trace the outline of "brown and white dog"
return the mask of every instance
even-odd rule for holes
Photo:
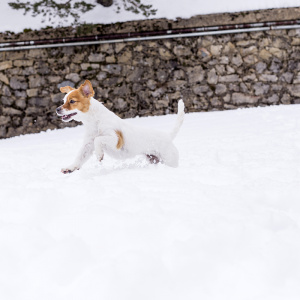
[[[184,118],[184,104],[181,99],[178,103],[178,111],[176,124],[172,131],[168,133],[151,129],[143,128],[133,125],[120,118],[109,110],[102,104],[94,98],[94,91],[91,82],[87,80],[77,89],[68,86],[59,88],[61,92],[66,94],[64,97],[64,104],[56,109],[57,115],[61,117],[63,122],[68,122],[72,120],[81,121],[85,127],[85,136],[83,145],[78,154],[73,164],[61,170],[62,173],[67,174],[79,169],[88,159],[94,151],[99,161],[103,159],[105,153],[115,158],[122,159],[133,157],[137,155],[144,155],[152,163],[156,163],[161,162],[169,166],[174,167],[178,167],[178,151],[172,142],[180,128]]]

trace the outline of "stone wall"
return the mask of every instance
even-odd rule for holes
[[[90,80],[95,88],[96,98],[100,100],[110,109],[122,117],[127,117],[168,114],[176,112],[178,99],[183,99],[186,105],[186,112],[219,110],[268,105],[300,103],[300,30],[275,30],[271,31],[200,37],[98,45],[92,46],[53,48],[0,53],[0,137],[2,138],[49,129],[60,128],[67,126],[76,126],[75,122],[63,123],[56,117],[55,108],[61,104],[63,96],[59,91],[59,87],[64,85],[77,86],[86,79]],[[170,28],[206,25],[208,17],[199,16],[191,19],[174,21],[158,20],[140,22],[140,29],[151,29]],[[299,13],[299,9],[290,10],[290,14],[285,10],[271,10],[260,12],[243,13],[245,22],[277,20],[288,14],[290,18],[295,12]],[[1,40],[24,40],[29,34],[33,40],[42,32],[27,32],[23,34],[5,33],[1,35]],[[75,35],[76,29],[49,29],[52,34],[57,32],[56,38],[67,32],[70,36]],[[112,27],[118,32],[115,25],[89,28],[92,33],[109,32]],[[232,24],[232,14],[221,14],[219,18],[225,21],[219,25]],[[118,25],[120,33],[134,21]],[[240,14],[236,14],[236,23],[244,23]],[[217,19],[216,15],[211,15],[211,25],[215,25]]]

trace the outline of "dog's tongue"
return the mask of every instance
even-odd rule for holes
[[[62,118],[64,120],[66,120],[77,114],[78,113],[74,113],[67,115],[63,115]]]

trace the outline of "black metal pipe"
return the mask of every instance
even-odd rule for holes
[[[101,43],[106,41],[109,43],[110,41],[117,42],[147,39],[164,38],[180,37],[185,34],[192,36],[202,33],[216,34],[233,33],[237,31],[241,32],[242,30],[249,31],[253,29],[252,31],[259,30],[266,30],[277,29],[278,27],[293,26],[300,26],[300,20],[290,20],[288,21],[275,21],[269,22],[247,23],[229,25],[209,26],[203,27],[183,28],[167,30],[149,31],[135,32],[112,34],[97,35],[77,37],[58,38],[26,41],[15,41],[3,43],[0,43],[0,51],[6,51],[30,48],[56,47],[54,45],[65,46],[73,46],[77,43],[83,43],[92,44]]]

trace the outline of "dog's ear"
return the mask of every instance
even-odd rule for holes
[[[73,90],[75,90],[75,89],[69,86],[64,86],[66,87],[61,87],[60,90],[62,93],[67,93]]]
[[[85,81],[79,88],[79,90],[85,98],[89,98],[94,96],[94,92],[91,82],[89,80],[85,80]]]

